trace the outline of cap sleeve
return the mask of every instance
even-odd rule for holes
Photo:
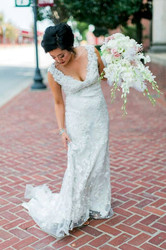
[[[56,68],[54,62],[53,65],[52,63],[48,69],[48,72],[50,72],[56,82],[60,85],[62,85],[62,77],[60,73]]]

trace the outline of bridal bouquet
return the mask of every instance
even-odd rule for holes
[[[116,94],[116,90],[122,90],[121,98],[123,99],[123,104],[122,109],[124,112],[124,114],[127,114],[126,110],[127,96],[129,93],[130,86],[143,93],[143,95],[148,97],[153,105],[155,104],[155,100],[150,94],[147,85],[148,81],[151,85],[152,89],[156,90],[159,95],[161,93],[158,86],[156,80],[155,82],[155,77],[149,69],[150,67],[143,65],[150,61],[150,57],[148,55],[144,56],[142,52],[142,45],[137,43],[134,39],[130,39],[129,37],[124,35],[120,33],[116,33],[105,39],[105,41],[101,47],[102,54],[102,58],[105,62],[105,66],[103,74],[101,77],[105,76],[104,77],[108,79],[108,83],[111,87],[111,96],[112,102],[115,98]]]

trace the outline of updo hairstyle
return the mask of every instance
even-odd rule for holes
[[[46,53],[58,48],[59,48],[62,50],[67,50],[73,52],[74,52],[73,48],[74,40],[74,36],[71,28],[68,24],[62,23],[61,23],[54,26],[50,26],[47,28],[46,28],[41,45],[44,49]]]

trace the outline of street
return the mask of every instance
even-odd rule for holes
[[[0,47],[0,106],[4,105],[8,101],[22,90],[29,86],[33,85],[33,81],[36,64],[35,57],[35,50],[34,45],[25,45],[21,46]],[[43,79],[43,81],[46,85],[47,80],[46,77],[47,67],[50,65],[52,61],[50,56],[44,52],[44,51],[39,44],[39,65]]]
[[[166,144],[166,108],[158,102],[154,108],[141,93],[132,90],[128,98],[127,108],[128,114],[126,118],[122,117],[120,92],[118,94],[116,100],[112,105],[110,101],[110,87],[103,82],[102,87],[107,102],[110,119],[110,162],[112,193],[112,205],[114,212],[114,216],[106,220],[91,220],[90,225],[83,228],[74,230],[71,235],[59,241],[55,238],[47,234],[40,229],[21,205],[25,201],[24,194],[26,184],[38,185],[47,184],[53,192],[59,192],[67,165],[67,156],[59,135],[55,115],[53,98],[50,89],[46,91],[29,91],[27,88],[0,109],[0,115],[1,119],[0,128],[1,145],[0,150],[0,175],[1,183],[0,187],[1,197],[1,236],[0,249],[27,249],[32,250],[43,249],[73,249],[86,250],[90,249],[109,250],[123,249],[128,250],[152,250],[166,249],[165,236],[165,229],[166,193],[165,182],[166,178],[165,171],[166,156],[165,152]]]

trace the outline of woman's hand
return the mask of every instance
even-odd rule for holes
[[[70,139],[66,132],[63,132],[61,136],[62,136],[62,140],[63,144],[67,151],[68,145],[68,143],[72,141]]]

